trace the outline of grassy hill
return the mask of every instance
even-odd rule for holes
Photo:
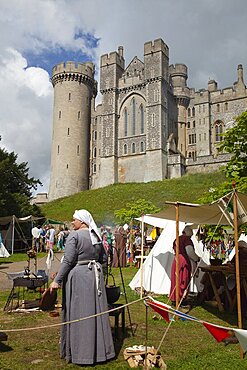
[[[114,224],[114,212],[121,208],[125,208],[128,203],[134,202],[139,199],[144,199],[148,200],[161,209],[165,207],[165,201],[177,201],[192,202],[196,203],[200,197],[206,193],[210,188],[218,185],[225,181],[225,175],[221,172],[213,172],[215,173],[187,175],[177,179],[167,179],[160,181],[145,183],[114,184],[100,189],[90,190],[82,192],[50,202],[42,206],[42,210],[47,217],[58,220],[65,221],[70,221],[75,209],[86,209],[92,213],[97,223],[110,224]]]

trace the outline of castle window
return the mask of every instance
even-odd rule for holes
[[[188,128],[190,128],[190,122],[188,122],[187,125]]]
[[[59,111],[58,117],[60,120],[62,116],[62,112],[60,111]]]
[[[93,173],[96,173],[96,170],[97,168],[95,163],[93,166]]]
[[[94,131],[94,139],[96,142],[97,138],[97,131]]]
[[[228,111],[228,103],[226,101],[225,106],[225,111]]]
[[[135,153],[136,151],[135,147],[135,143],[132,143],[132,153]]]
[[[69,166],[69,165],[67,163],[66,168],[67,170]]]
[[[123,152],[126,156],[127,152],[127,144],[124,144],[123,148]]]
[[[98,151],[99,157],[101,153],[101,152],[100,148]]]
[[[77,116],[78,120],[80,120],[81,114],[81,112],[79,110]]]
[[[135,131],[136,119],[136,114],[135,109],[136,105],[135,102],[135,98],[133,98],[132,101],[132,134],[135,135]]]
[[[220,104],[217,104],[216,108],[218,113],[219,111],[220,113]]]
[[[189,156],[190,159],[191,157],[191,153],[190,151],[188,156]]]
[[[204,141],[206,141],[206,133],[204,133]]]
[[[204,117],[203,119],[203,123],[205,126],[206,121]]]
[[[201,106],[199,105],[198,109],[199,107],[199,113],[201,113]]]
[[[192,111],[192,115],[194,118],[195,114],[195,108],[193,106]]]
[[[189,137],[189,144],[191,145],[196,143],[196,134],[190,134]]]
[[[128,112],[126,107],[124,110],[124,136],[127,136],[128,134]]]
[[[71,101],[71,93],[69,93],[68,96],[68,100]]]
[[[191,110],[192,109],[188,108],[188,117],[192,116],[191,115]]]
[[[201,134],[199,134],[199,141],[201,141]]]
[[[195,121],[193,121],[193,128],[195,128]]]
[[[221,142],[223,139],[222,135],[223,131],[223,123],[221,121],[217,121],[215,124],[215,142]]]
[[[144,108],[142,104],[141,104],[140,108],[141,120],[141,134],[145,133],[144,132]]]
[[[59,154],[60,148],[58,144],[57,149],[57,154]]]
[[[93,155],[94,158],[98,157],[97,156],[97,150],[98,149],[94,148]]]
[[[155,113],[152,113],[151,118],[151,123],[152,127],[155,127]]]
[[[70,128],[67,128],[67,134],[69,137],[70,133]]]
[[[143,152],[144,152],[144,143],[145,142],[141,141],[140,146],[140,151]]]
[[[78,144],[77,146],[77,155],[81,154],[80,153],[80,148]]]

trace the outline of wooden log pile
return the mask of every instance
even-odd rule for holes
[[[124,353],[123,352],[124,358],[128,363],[131,368],[136,368],[139,366],[143,366],[145,370],[153,369],[154,368],[158,368],[164,370],[168,369],[167,368],[167,367],[160,354],[161,353],[157,353],[156,349],[153,347],[146,347],[142,345],[140,346],[134,345],[136,346],[125,348]]]

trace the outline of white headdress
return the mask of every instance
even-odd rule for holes
[[[96,224],[91,214],[86,210],[82,210],[84,209],[80,210],[76,210],[74,213],[73,218],[77,219],[83,222],[88,225],[89,229],[90,236],[93,244],[95,244],[101,241],[101,237]]]

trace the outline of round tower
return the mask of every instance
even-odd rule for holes
[[[177,131],[177,137],[178,135],[177,144],[177,148],[185,157],[186,153],[186,130],[187,114],[187,110],[190,100],[190,90],[187,86],[187,80],[188,76],[187,71],[187,66],[184,64],[177,64],[169,66],[170,80],[173,87],[173,93],[175,97],[177,106],[178,113],[177,126],[178,124]]]
[[[53,128],[51,154],[51,170],[49,196],[49,200],[53,200],[65,196],[84,190],[88,190],[89,178],[89,152],[91,109],[91,99],[97,95],[97,86],[94,77],[94,66],[92,62],[82,63],[67,62],[58,64],[52,69],[52,82],[54,89],[53,124]]]

